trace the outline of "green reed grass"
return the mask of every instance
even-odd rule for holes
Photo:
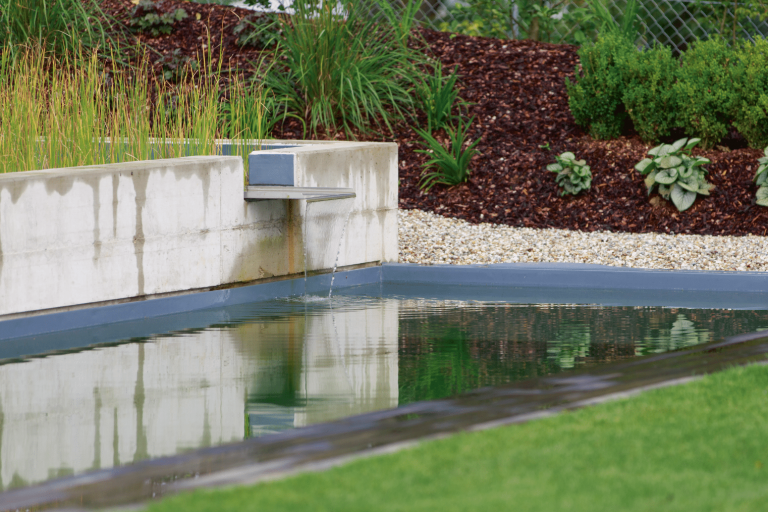
[[[58,56],[73,54],[81,47],[90,49],[105,48],[112,39],[107,24],[107,17],[100,7],[96,0],[0,0],[0,46],[16,50],[20,45],[43,44],[47,50]]]
[[[7,48],[0,52],[0,173],[186,156],[221,154],[222,135],[236,134],[236,153],[243,157],[247,166],[247,154],[265,138],[271,125],[264,104],[265,91],[259,87],[246,88],[242,80],[234,79],[234,92],[224,107],[220,99],[221,68],[214,68],[212,55],[204,56],[200,74],[188,69],[180,85],[153,80],[146,59],[136,67],[119,72],[108,72],[103,69],[95,52],[89,57],[78,56],[55,61],[43,48],[35,47],[19,52]],[[224,109],[233,112],[227,123],[222,123]],[[261,121],[253,125],[253,117]]]
[[[371,16],[370,12],[383,12],[378,6],[379,0],[355,0],[345,3],[334,0],[297,0],[292,5],[296,14],[281,19],[283,30],[275,61],[266,76],[267,85],[292,114],[307,122],[309,131],[317,133],[319,128],[332,133],[340,129],[346,131],[348,136],[383,128],[391,132],[393,122],[410,116],[413,106],[411,90],[422,74],[418,65],[422,57],[403,43],[404,30],[395,30],[393,18],[386,16]]]

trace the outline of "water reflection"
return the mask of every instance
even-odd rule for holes
[[[109,467],[268,434],[288,429],[427,399],[441,398],[473,389],[561,371],[565,369],[669,350],[768,327],[768,312],[574,306],[496,304],[385,298],[338,297],[331,301],[258,303],[222,316],[236,319],[200,330],[182,332],[71,353],[35,358],[0,366],[0,484],[4,490],[92,469]]]

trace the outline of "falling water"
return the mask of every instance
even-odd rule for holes
[[[329,290],[328,298],[331,299],[334,280],[335,278],[335,273],[337,268],[342,245],[346,229],[351,213],[351,207],[347,212],[346,218],[344,223],[339,241],[338,247],[335,258],[331,278],[331,282]]]
[[[341,248],[350,218],[354,200],[350,199],[307,201],[304,212],[304,247],[305,269],[304,297],[307,297],[308,275],[308,268],[332,268],[330,288],[327,297],[331,297],[335,275],[340,259]]]

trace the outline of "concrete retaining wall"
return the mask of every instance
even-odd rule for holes
[[[242,159],[234,156],[184,158],[0,175],[0,320],[43,310],[191,291],[304,272],[304,237],[323,241],[318,248],[308,247],[310,271],[332,267],[337,244],[317,232],[338,221],[338,213],[319,210],[314,217],[312,204],[305,219],[305,202],[280,200],[245,203]],[[351,187],[357,191],[339,261],[340,266],[397,260],[397,148],[395,144],[370,143],[327,143],[291,148],[299,153],[304,186]]]

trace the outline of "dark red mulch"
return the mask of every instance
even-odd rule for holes
[[[578,59],[575,47],[520,40],[503,41],[422,30],[422,35],[447,70],[458,64],[462,97],[473,104],[468,111],[475,119],[470,138],[482,137],[468,183],[452,188],[437,186],[424,195],[417,187],[425,156],[413,151],[420,148],[413,130],[402,126],[393,138],[400,145],[400,208],[427,210],[473,222],[491,222],[519,226],[638,232],[664,232],[731,235],[768,234],[768,209],[754,204],[755,189],[752,180],[760,150],[696,151],[713,160],[708,179],[717,186],[709,198],[699,198],[691,209],[682,213],[656,195],[647,197],[642,177],[632,169],[649,148],[634,135],[611,141],[594,141],[575,124],[569,110],[564,78],[571,76]],[[171,0],[164,0],[166,8],[182,7],[190,14],[171,35],[152,38],[142,35],[142,40],[165,55],[180,47],[183,54],[194,57],[208,40],[207,26],[218,55],[218,45],[223,42],[225,63],[246,68],[259,60],[260,49],[238,46],[232,29],[249,10]],[[559,197],[553,175],[544,169],[562,151],[571,151],[591,165],[594,178],[591,191],[576,197]],[[276,138],[301,138],[299,124],[293,121],[277,129]],[[131,8],[130,0],[104,0],[102,4],[112,14]],[[549,142],[550,151],[538,147]]]

